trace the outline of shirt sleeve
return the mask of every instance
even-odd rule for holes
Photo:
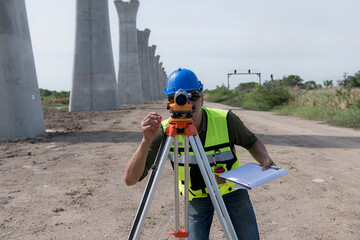
[[[254,133],[251,132],[244,124],[238,116],[231,111],[228,112],[227,118],[229,137],[230,142],[243,147],[247,149],[247,150],[258,140]]]
[[[164,136],[164,132],[162,126],[161,126],[158,132],[150,146],[147,156],[147,157],[144,170],[142,175],[139,180],[140,181],[144,179],[147,175],[149,171],[153,165],[155,160],[163,138]]]

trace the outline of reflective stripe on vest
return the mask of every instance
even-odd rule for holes
[[[207,128],[204,149],[213,172],[216,167],[223,167],[227,171],[240,166],[240,164],[234,147],[230,145],[229,140],[226,115],[227,117],[228,111],[226,110],[203,108],[206,112],[207,118]],[[207,197],[208,190],[207,190],[195,157],[190,146],[189,153],[189,174],[190,172],[189,181],[189,200],[196,198]],[[179,162],[178,166],[179,172],[179,189],[182,194],[184,190],[184,138],[182,135],[178,135]],[[227,182],[224,184],[219,184],[218,186],[221,194],[223,195],[233,191],[234,183]],[[174,168],[173,145],[169,153],[169,157]],[[168,125],[169,119],[162,121],[164,131]],[[215,158],[216,165],[213,163]]]
[[[208,154],[207,155],[208,161],[210,164],[214,164],[214,157],[216,163],[225,162],[229,160],[230,159],[234,158],[234,154],[230,151],[226,151],[216,154],[213,151]],[[189,153],[189,164],[197,164],[197,162],[193,152]],[[185,158],[183,154],[180,154],[178,158],[178,163],[181,165],[183,165],[185,160]],[[172,162],[174,162],[174,159],[173,152],[170,152],[169,157]]]

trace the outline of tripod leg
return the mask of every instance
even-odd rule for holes
[[[139,236],[146,214],[151,202],[152,196],[156,187],[158,179],[164,164],[165,160],[168,155],[171,145],[172,145],[173,137],[164,136],[161,146],[159,150],[150,176],[145,190],[140,204],[135,218],[129,235],[127,240],[138,240]],[[165,140],[167,142],[164,144]]]
[[[198,147],[201,157],[202,160],[203,158],[205,168],[209,176],[211,176],[210,179],[212,181],[212,185],[215,186],[214,189],[216,195],[219,202],[221,203],[220,206],[226,220],[229,224],[228,225],[230,231],[234,237],[236,237],[235,239],[237,239],[237,237],[235,230],[233,226],[229,215],[222,197],[220,192],[217,186],[217,183],[214,177],[206,156],[206,154],[202,146],[201,141],[198,135],[195,135],[195,141]]]
[[[189,195],[188,197],[189,191],[188,193],[189,179],[188,177],[189,173],[189,143],[187,138],[185,136],[184,153],[185,160],[184,163],[184,171],[185,189],[184,193],[185,209],[185,227],[184,229],[180,229],[179,217],[180,217],[179,210],[179,183],[178,174],[179,176],[178,169],[178,155],[179,157],[178,148],[178,135],[176,135],[174,139],[174,179],[175,185],[174,183],[175,190],[174,188],[175,198],[175,227],[176,231],[169,234],[173,234],[180,240],[185,240],[185,238],[178,236],[181,234],[185,234],[185,236],[188,232],[188,201]]]
[[[185,218],[185,232],[189,233],[188,232],[189,228],[188,224],[189,220],[188,214],[189,204],[189,162],[189,140],[187,136],[185,136],[185,148],[184,153],[185,153],[184,172],[184,178],[185,182],[184,191],[185,192],[184,194]]]
[[[221,224],[226,235],[227,239],[237,239],[236,234],[231,222],[230,218],[226,217],[228,214],[223,200],[212,172],[210,169],[210,173],[206,169],[209,165],[206,155],[200,154],[200,150],[204,151],[201,142],[199,143],[195,141],[193,136],[190,136],[189,138],[195,156],[200,170],[207,188],[215,210],[216,210],[218,216]],[[199,137],[196,134],[195,137]]]
[[[175,135],[174,140],[174,145],[173,143],[174,149],[174,192],[175,210],[175,228],[176,230],[180,228],[179,219],[179,182],[178,177],[179,173],[178,168],[178,137],[179,136]]]

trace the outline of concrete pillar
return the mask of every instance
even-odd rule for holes
[[[119,50],[120,54],[119,61],[118,84],[118,92],[120,100],[120,104],[143,104],[143,100],[140,73],[137,38],[136,19],[137,13],[139,6],[139,0],[132,0],[129,2],[124,2],[120,0],[115,0],[114,2],[116,7],[119,19],[119,29],[120,35],[119,42]]]
[[[152,84],[153,99],[160,99],[158,98],[159,94],[159,89],[157,88],[155,82],[156,84],[155,66],[155,57],[156,45],[152,45],[152,46],[147,48],[149,48],[149,62],[150,68],[149,66],[150,71],[150,75]]]
[[[163,83],[164,83],[163,69],[162,65],[163,67],[163,63],[161,61],[159,64],[159,75],[160,95],[161,98],[164,98],[165,94],[164,96],[164,88],[165,88]]]
[[[73,71],[72,89],[70,96],[70,104],[69,111],[104,110],[120,109],[119,100],[117,94],[117,88],[111,41],[109,19],[108,2],[95,0],[77,0],[76,11],[76,28],[75,51]]]
[[[159,69],[160,71],[159,64],[160,56],[158,55],[156,56],[155,57],[155,85],[158,90],[157,100],[158,99],[162,99],[164,96],[164,92],[163,94],[161,86],[160,81],[161,81],[160,78],[160,73]]]
[[[168,77],[167,72],[166,74],[165,68],[163,72],[164,76],[164,87],[165,89]]]
[[[0,3],[0,140],[16,139],[30,137],[34,137],[45,133],[45,128],[41,102],[38,86],[35,66],[31,41],[25,4],[23,0],[1,0]]]
[[[143,31],[138,30],[137,33],[138,46],[139,58],[140,70],[141,82],[143,99],[146,100],[150,101],[154,99],[152,89],[152,85],[150,77],[149,60],[148,42],[150,33],[150,29],[146,29]]]
[[[163,86],[164,90],[165,89],[167,81],[167,76],[164,66],[162,69],[163,84]]]

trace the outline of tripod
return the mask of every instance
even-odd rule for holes
[[[238,240],[230,218],[221,195],[216,181],[207,158],[196,128],[193,124],[191,118],[183,118],[173,115],[170,120],[158,152],[154,163],[152,167],[152,171],[150,176],[135,218],[129,235],[127,240],[138,240],[142,226],[151,202],[152,197],[158,181],[159,176],[164,164],[165,160],[169,153],[171,145],[174,144],[174,174],[175,196],[175,231],[169,234],[181,239],[185,239],[189,236],[188,229],[189,179],[189,141],[190,143],[198,165],[207,188],[218,217],[227,239],[233,239]],[[185,189],[184,193],[185,209],[185,218],[184,229],[180,229],[179,215],[178,160],[178,135],[184,135],[184,169]]]

